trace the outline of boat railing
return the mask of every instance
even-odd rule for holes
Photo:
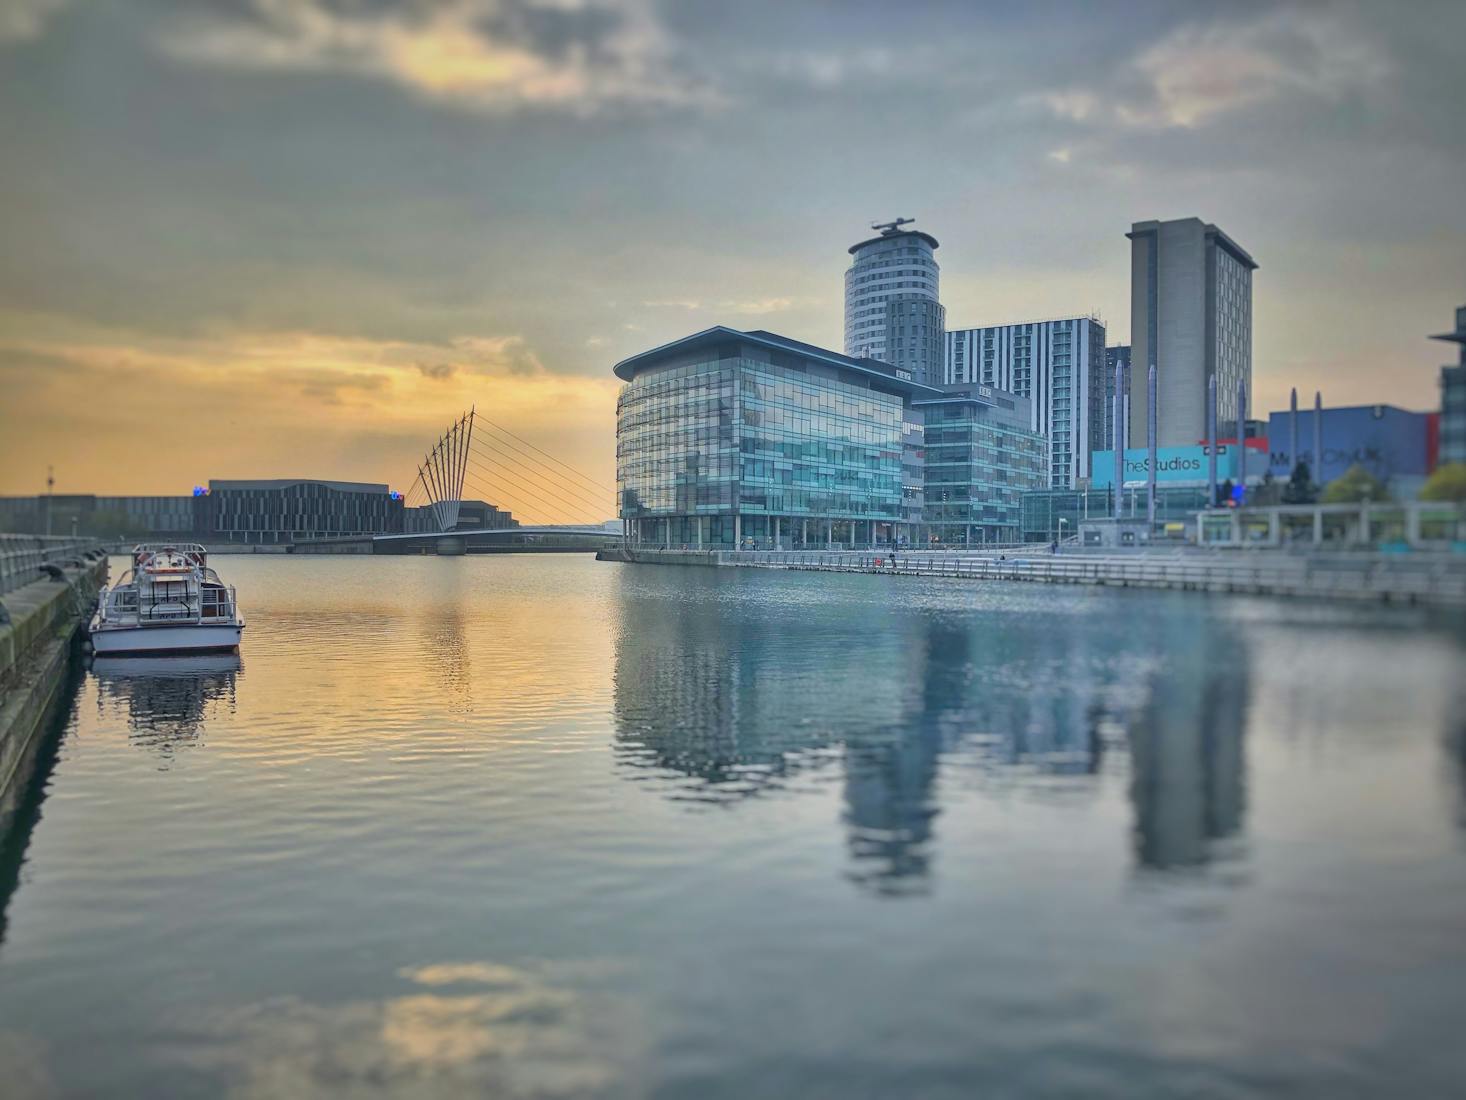
[[[191,622],[217,622],[234,620],[236,608],[236,594],[233,586],[209,587],[185,593],[147,594],[141,597],[137,588],[111,588],[104,596],[104,618],[115,619],[119,617],[135,615],[139,624]]]
[[[200,609],[200,619],[205,620],[233,620],[235,613],[235,591],[233,586],[219,588],[203,588]]]
[[[179,554],[192,565],[201,569],[207,566],[207,548],[199,543],[150,542],[137,544],[132,550],[132,560],[135,567],[139,567],[160,553]]]

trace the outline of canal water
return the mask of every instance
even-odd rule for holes
[[[1457,1095],[1466,1077],[1466,643],[1459,625],[1419,615],[1162,593],[762,571],[598,564],[581,555],[456,558],[219,558],[250,619],[239,659],[96,662],[74,690],[44,782],[0,850],[0,1095],[18,1097],[1172,1097]]]

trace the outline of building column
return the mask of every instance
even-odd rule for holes
[[[801,519],[801,548],[808,549],[808,523],[807,518]]]
[[[1277,547],[1281,542],[1281,517],[1274,508],[1268,512],[1268,541],[1270,546]]]
[[[826,527],[826,538],[825,543],[827,548],[833,541],[833,520],[827,520]]]
[[[1420,531],[1420,509],[1408,503],[1404,505],[1406,513],[1406,541],[1412,547],[1418,547],[1421,540]]]
[[[695,529],[696,546],[700,551],[704,546],[703,530],[703,517],[699,516],[694,516],[693,521]]]
[[[781,526],[780,517],[774,515],[773,520],[773,545],[776,550],[781,549]]]
[[[1368,501],[1361,503],[1360,514],[1360,541],[1364,544],[1368,544],[1372,541],[1371,520]]]
[[[1315,507],[1312,519],[1312,539],[1315,546],[1322,545],[1324,538],[1324,516],[1321,508]]]
[[[734,537],[735,549],[742,549],[741,518],[741,514],[735,514],[734,519]]]

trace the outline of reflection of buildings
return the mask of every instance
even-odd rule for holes
[[[196,742],[211,708],[223,699],[232,710],[235,700],[235,678],[242,665],[238,653],[187,657],[96,657],[90,667],[99,684],[98,707],[126,708],[131,743],[156,750],[163,758],[170,758],[180,748]]]
[[[1157,869],[1202,864],[1211,857],[1211,843],[1239,831],[1244,814],[1244,769],[1243,738],[1250,688],[1246,655],[1230,632],[1197,631],[1182,637],[1155,639],[1169,651],[1166,665],[1150,677],[1145,701],[1132,721],[1129,733],[1132,767],[1131,795],[1136,819],[1136,852],[1141,865]]]
[[[939,806],[938,781],[944,760],[957,748],[982,770],[1008,769],[1076,776],[1087,785],[1099,766],[1101,721],[1118,710],[1114,689],[1126,662],[1098,649],[1084,632],[1054,633],[1052,620],[1008,619],[998,632],[990,620],[950,618],[917,612],[890,616],[873,632],[870,607],[821,604],[816,615],[797,605],[717,599],[704,572],[671,570],[663,583],[687,588],[686,599],[629,595],[622,600],[615,683],[618,759],[623,768],[673,798],[730,804],[783,787],[796,774],[838,764],[843,770],[844,817],[854,880],[886,894],[924,889]]]
[[[463,591],[464,582],[462,570],[454,568],[429,571],[418,599],[420,647],[418,660],[421,668],[432,671],[438,680],[440,697],[460,713],[472,710],[472,685],[470,655],[464,610],[466,603]]]
[[[1445,711],[1446,727],[1444,731],[1443,746],[1448,756],[1450,769],[1456,781],[1458,796],[1456,822],[1462,829],[1466,829],[1466,686],[1459,679],[1455,686],[1454,698]]]

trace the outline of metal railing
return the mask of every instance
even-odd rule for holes
[[[104,596],[104,610],[108,619],[121,620],[135,615],[139,625],[175,625],[179,623],[216,623],[234,621],[236,610],[236,596],[233,585],[220,588],[205,588],[180,595],[160,595],[140,602],[138,589],[130,587],[108,589]]]
[[[51,537],[13,534],[0,534],[0,596],[42,578],[41,568],[48,564],[61,564],[69,560],[82,560],[86,553],[105,550],[101,540],[90,538]]]
[[[687,557],[722,565],[784,569],[876,573],[997,581],[1020,581],[1181,589],[1201,591],[1320,597],[1466,607],[1466,561],[1455,555],[1260,555],[1241,561],[1210,554],[1103,556],[1064,554],[979,556],[966,553],[863,551],[849,552],[714,551],[689,553]],[[653,560],[676,558],[678,551],[664,551],[647,556]]]

